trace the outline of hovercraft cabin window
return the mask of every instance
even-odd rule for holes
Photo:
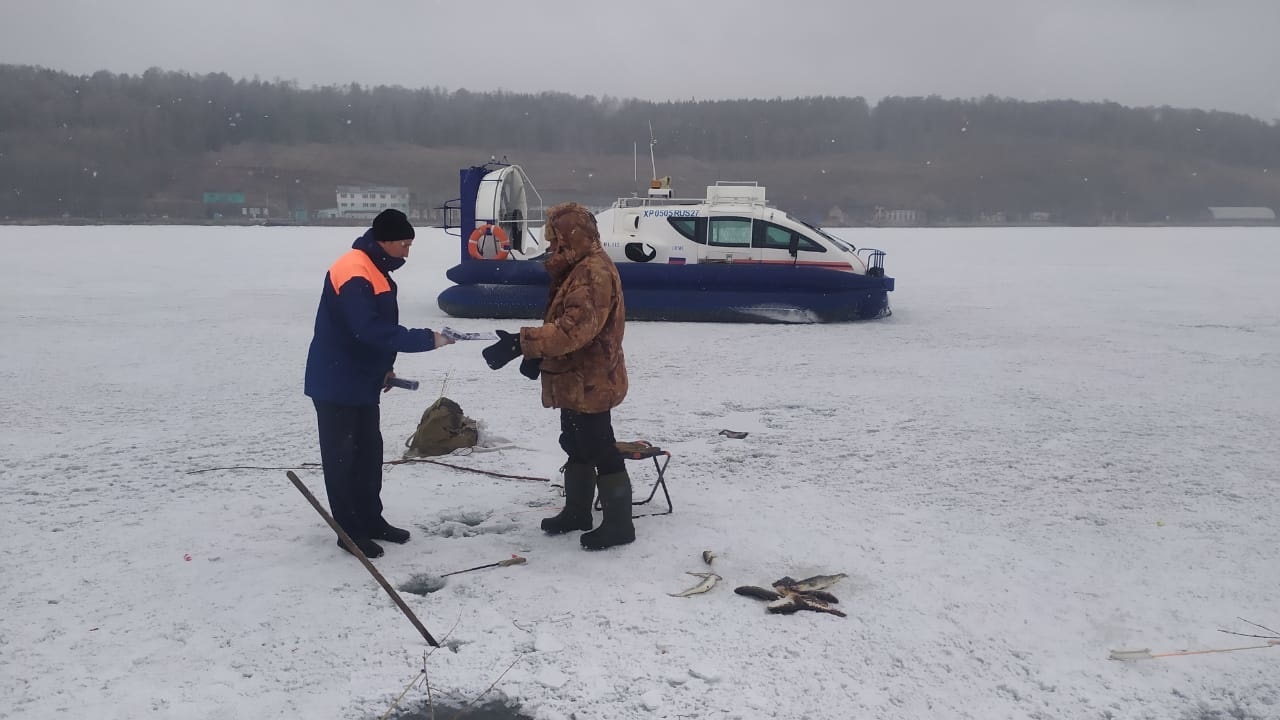
[[[672,227],[684,237],[692,241],[703,245],[707,244],[706,237],[706,219],[699,217],[694,218],[688,217],[667,217],[668,221]]]
[[[757,234],[753,246],[768,249],[774,249],[789,250],[793,234],[799,238],[798,250],[808,252],[826,252],[826,248],[804,235],[771,223],[762,222],[758,223]]]
[[[709,245],[724,247],[752,247],[752,220],[748,218],[726,217],[712,218],[709,235]]]

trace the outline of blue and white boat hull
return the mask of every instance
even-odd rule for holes
[[[894,278],[857,275],[823,268],[732,265],[727,264],[661,265],[619,263],[628,319],[661,321],[801,323],[838,322],[879,318],[890,313],[888,294],[894,287]],[[440,309],[454,317],[541,319],[545,310],[549,279],[541,262],[508,260],[500,262],[466,261],[448,270],[447,277],[456,284],[438,295]]]

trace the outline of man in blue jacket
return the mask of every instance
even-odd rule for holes
[[[316,409],[324,478],[332,516],[368,558],[380,557],[384,551],[374,540],[406,543],[411,533],[388,523],[382,516],[383,507],[380,496],[382,485],[383,441],[380,429],[379,394],[390,388],[397,352],[425,352],[454,341],[429,329],[408,329],[399,324],[397,287],[389,274],[406,262],[416,232],[403,212],[387,208],[375,218],[370,228],[330,268],[325,279],[306,365],[305,394],[312,398]]]

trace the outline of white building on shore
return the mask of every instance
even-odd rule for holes
[[[338,186],[336,190],[337,210],[340,217],[374,217],[384,209],[393,208],[409,214],[410,193],[408,187],[384,186]]]

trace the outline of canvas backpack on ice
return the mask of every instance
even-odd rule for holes
[[[456,449],[475,446],[478,441],[478,431],[475,421],[465,416],[461,408],[455,401],[443,396],[425,410],[415,432],[406,441],[405,457],[423,457],[449,454]]]

